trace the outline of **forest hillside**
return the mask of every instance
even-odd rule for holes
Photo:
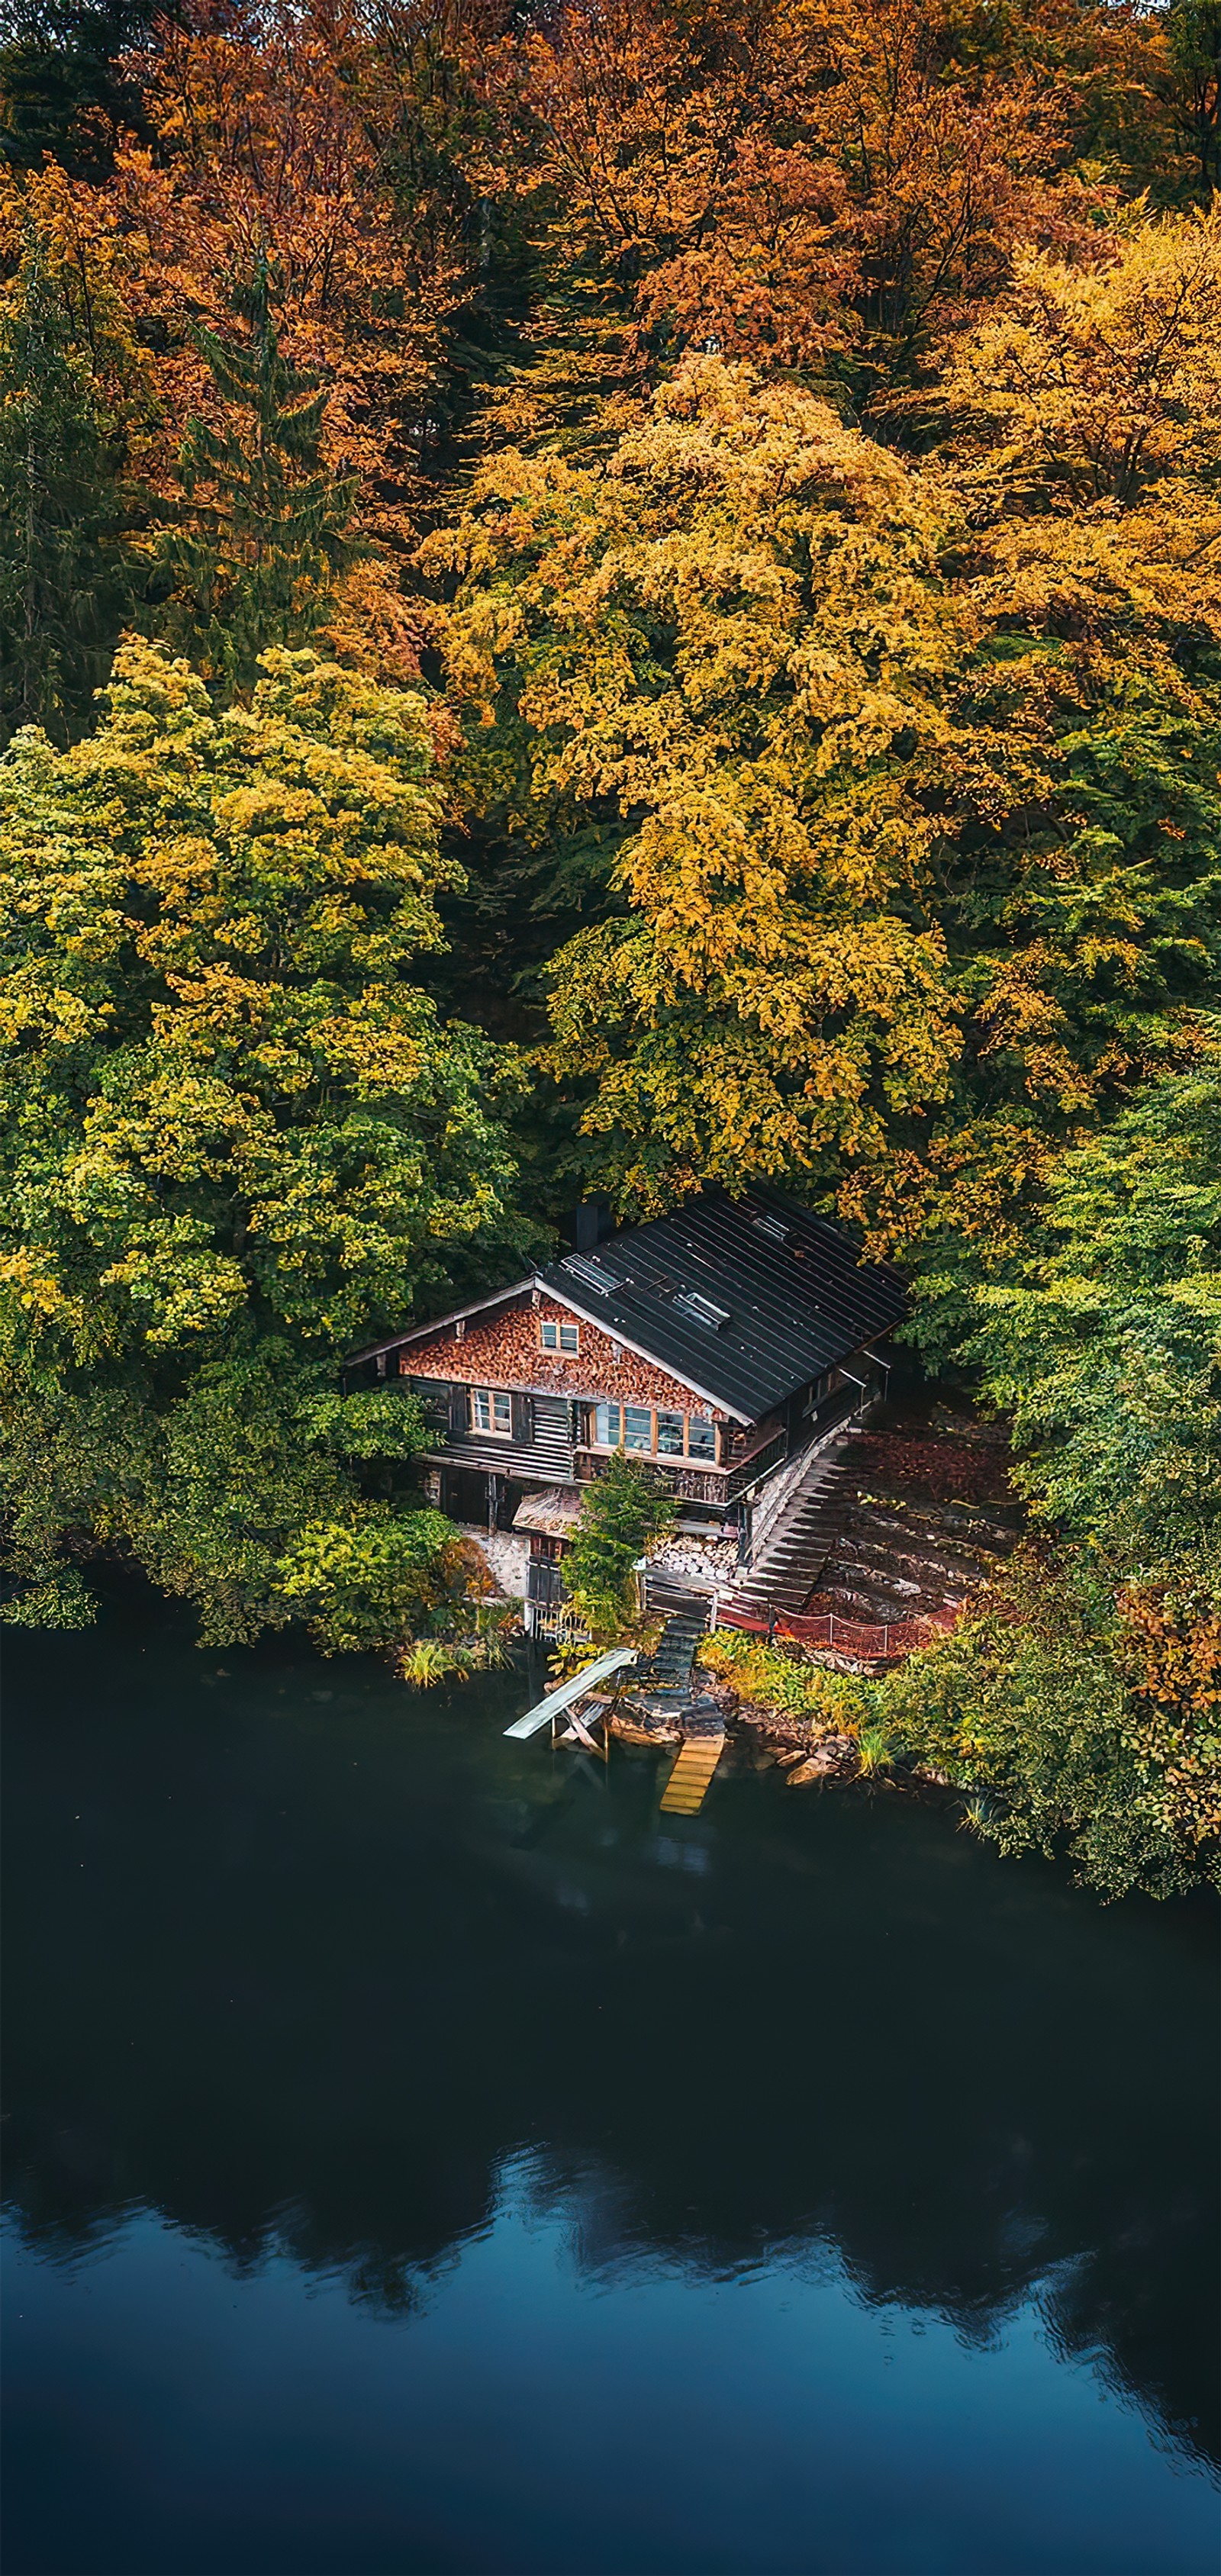
[[[412,1483],[423,1422],[396,1392],[340,1393],[342,1357],[529,1261],[584,1194],[638,1220],[709,1186],[774,1182],[904,1271],[917,1353],[1009,1425],[1031,1535],[974,1616],[887,1685],[887,1723],[953,1777],[993,1789],[1011,1846],[1069,1835],[1095,1884],[1167,1892],[1216,1864],[1221,1804],[1221,12],[1215,0],[384,0],[20,0],[0,54],[0,1328],[9,1621],[74,1625],[90,1617],[89,1557],[117,1550],[195,1607],[212,1642],[305,1618],[323,1649],[408,1644],[462,1576],[452,1530]]]

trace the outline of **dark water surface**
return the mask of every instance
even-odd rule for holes
[[[1215,2567],[1216,1944],[1208,1907],[1100,1906],[1044,1863],[1003,1864],[937,1813],[889,1794],[789,1793],[777,1773],[719,1778],[698,1819],[660,1818],[656,1757],[619,1750],[600,1768],[499,1733],[527,1693],[516,1677],[448,1696],[410,1697],[377,1668],[277,1653],[200,1655],[171,1627],[116,1616],[95,1635],[7,1646],[7,2575],[374,2576],[374,2571],[656,2572],[920,2571],[959,2576],[1168,2576]]]

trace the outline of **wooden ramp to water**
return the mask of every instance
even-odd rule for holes
[[[699,1811],[725,1745],[725,1733],[721,1732],[689,1737],[683,1742],[666,1784],[660,1803],[661,1812],[691,1814]]]
[[[506,1737],[521,1740],[529,1739],[584,1697],[597,1682],[636,1661],[636,1649],[619,1648],[610,1651],[583,1668],[504,1730]]]

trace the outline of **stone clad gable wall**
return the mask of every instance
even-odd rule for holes
[[[484,1317],[469,1317],[462,1340],[455,1339],[452,1325],[433,1338],[403,1348],[400,1366],[412,1376],[530,1392],[564,1394],[591,1401],[599,1398],[689,1412],[724,1421],[725,1414],[653,1364],[622,1347],[616,1360],[610,1336],[556,1303],[546,1300],[536,1310],[526,1301]],[[541,1350],[537,1326],[543,1320],[578,1322],[582,1344],[576,1356]]]

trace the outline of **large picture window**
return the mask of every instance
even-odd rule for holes
[[[676,1459],[689,1458],[714,1465],[716,1458],[716,1431],[711,1418],[686,1415],[676,1410],[625,1406],[607,1400],[590,1407],[589,1428],[593,1444],[600,1448],[623,1448],[636,1453]]]
[[[505,1391],[477,1389],[469,1390],[468,1403],[468,1417],[470,1429],[481,1434],[508,1438],[512,1437],[512,1404],[510,1395]]]

